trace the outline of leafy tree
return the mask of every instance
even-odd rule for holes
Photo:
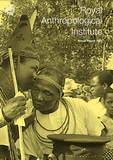
[[[5,48],[8,40],[14,29],[18,23],[19,19],[21,15],[26,13],[30,17],[34,9],[37,8],[38,16],[37,16],[33,31],[34,41],[35,47],[40,57],[40,65],[47,64],[51,64],[55,65],[61,69],[65,72],[66,76],[73,78],[77,81],[81,83],[86,82],[94,71],[98,70],[105,69],[106,64],[105,63],[109,57],[113,49],[113,11],[112,13],[113,7],[113,2],[106,0],[65,0],[42,0],[44,1],[38,0],[38,2],[35,0],[13,0],[12,2],[15,7],[15,14],[12,16],[7,14],[3,12],[2,15],[3,19],[3,23],[0,28],[1,38],[0,48]],[[102,18],[103,23],[99,25],[89,25],[89,26],[81,24],[72,24],[65,23],[67,24],[49,23],[42,23],[43,18],[47,19],[48,18],[65,19],[84,18],[82,19],[89,18],[93,19],[98,18]],[[86,28],[85,29],[89,28],[90,30],[99,29],[103,29],[103,34],[99,35],[82,35],[72,34],[72,28],[75,30]],[[98,14],[88,15],[80,13],[80,6],[84,6],[87,8],[98,8],[102,7],[103,11],[102,14]],[[79,42],[79,40],[86,40],[95,40],[95,42]],[[99,42],[98,40],[103,40]],[[104,62],[103,60],[104,57]]]

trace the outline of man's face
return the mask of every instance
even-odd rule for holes
[[[104,104],[107,109],[107,112],[108,114],[113,116],[113,93],[107,93],[105,100],[104,99]]]
[[[92,78],[91,81],[91,92],[94,97],[94,98],[101,97],[103,95],[104,89],[104,85],[102,85],[100,84],[98,76],[96,76]]]
[[[37,84],[34,86],[31,92],[33,101],[34,107],[42,113],[46,113],[45,114],[53,112],[55,109],[56,111],[56,107],[58,107],[59,99],[60,99],[60,95],[58,91],[55,86],[52,85],[48,82],[44,80],[38,80]]]
[[[17,73],[17,77],[18,83],[21,89],[25,91],[31,88],[33,83],[33,80],[36,75],[36,73],[38,70],[39,66],[39,62],[35,59],[31,58],[28,58],[24,61],[26,62],[20,63],[19,71],[18,69]]]

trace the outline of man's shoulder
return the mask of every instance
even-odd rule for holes
[[[63,99],[68,103],[74,108],[80,110],[85,108],[86,110],[87,102],[86,103],[83,99],[79,98],[73,98],[67,97]]]
[[[99,98],[91,99],[92,100],[88,101],[88,104],[96,104],[100,102],[100,100],[99,102],[100,96]]]
[[[64,97],[63,99],[70,102],[75,103],[88,103],[83,100],[84,99],[78,98],[74,98],[68,97]]]

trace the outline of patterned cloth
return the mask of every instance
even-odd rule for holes
[[[113,149],[103,148],[102,152],[99,153],[98,151],[96,154],[92,154],[90,153],[89,155],[89,153],[81,155],[77,155],[79,156],[72,154],[68,155],[70,154],[60,155],[58,158],[58,160],[113,160]],[[52,160],[54,160],[53,158]]]
[[[113,160],[113,149],[105,148],[103,154],[103,160]]]

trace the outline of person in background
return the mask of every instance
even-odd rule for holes
[[[101,118],[103,122],[106,127],[106,134],[109,135],[113,135],[113,124],[112,126],[113,122],[113,89],[111,88],[109,88],[104,91],[103,99],[104,105],[106,109],[106,114],[102,116],[101,117]]]
[[[104,132],[105,135],[107,136],[111,136],[111,141],[108,143],[106,143],[105,148],[104,157],[106,157],[106,160],[111,160],[113,156],[113,89],[111,88],[107,88],[104,92],[103,99],[104,105],[106,109],[106,114],[100,117],[101,122],[103,123],[105,127]]]
[[[104,92],[104,90],[108,88],[109,88],[113,81],[113,77],[111,73],[109,72],[111,71],[106,71],[108,70],[104,71],[96,72],[96,73],[92,75],[91,80],[91,92],[94,97],[94,99],[90,100],[88,103],[89,108],[91,108],[91,110],[95,113],[97,117],[99,117],[105,114],[106,113],[106,109],[103,104],[103,97],[102,99]]]
[[[112,75],[113,77],[113,70],[109,70]],[[113,89],[113,82],[110,87]]]
[[[47,135],[52,134],[72,134],[93,135],[99,136],[101,135],[101,131],[103,128],[103,126],[93,113],[87,108],[87,104],[84,100],[77,98],[63,97],[63,90],[65,79],[63,73],[54,67],[53,66],[51,67],[47,67],[40,70],[35,81],[31,91],[33,101],[35,116],[34,122],[23,132],[24,138],[24,147],[26,155],[26,159],[32,160],[29,158],[34,157],[34,159],[41,158],[45,158],[45,160],[47,160],[48,155],[52,153],[53,145],[52,141],[48,139]]]

